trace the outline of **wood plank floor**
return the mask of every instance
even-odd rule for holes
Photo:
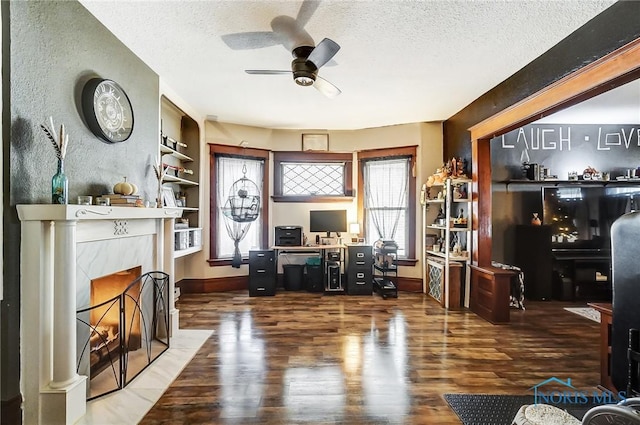
[[[250,298],[246,291],[182,295],[178,304],[181,328],[214,329],[214,333],[143,420],[142,424],[432,424],[460,424],[442,396],[446,393],[531,394],[529,388],[550,377],[571,378],[576,389],[592,391],[599,384],[599,328],[597,323],[566,311],[561,307],[579,304],[552,302],[528,302],[526,311],[512,310],[510,325],[492,325],[467,310],[446,311],[424,294],[400,293],[398,299],[382,299],[376,295],[363,297],[315,294],[303,292],[280,292],[274,297]]]

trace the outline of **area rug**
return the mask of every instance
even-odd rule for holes
[[[600,323],[600,312],[599,312],[593,308],[589,307],[565,307],[564,309],[572,313],[577,314],[586,318],[593,321]]]
[[[478,394],[445,394],[444,398],[452,409],[460,419],[463,425],[511,425],[514,418],[519,409],[522,405],[534,403],[534,395],[500,395]],[[580,405],[558,404],[556,407],[563,409],[580,420],[589,409],[595,405],[591,400],[588,404]]]

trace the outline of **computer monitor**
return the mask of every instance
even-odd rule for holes
[[[331,233],[333,232],[338,234],[347,231],[347,210],[310,210],[310,232],[326,232],[329,238]]]

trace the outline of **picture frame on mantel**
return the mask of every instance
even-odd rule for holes
[[[329,151],[329,134],[302,134],[302,151]]]
[[[165,207],[170,207],[174,208],[177,207],[176,200],[174,192],[172,188],[167,186],[163,186],[162,191],[162,193],[163,203]]]

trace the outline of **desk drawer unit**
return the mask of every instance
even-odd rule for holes
[[[349,245],[347,248],[347,293],[350,295],[372,295],[372,290],[373,275],[372,271],[373,261],[372,245]]]
[[[249,250],[249,296],[271,296],[275,295],[276,289],[275,252],[272,250]]]

